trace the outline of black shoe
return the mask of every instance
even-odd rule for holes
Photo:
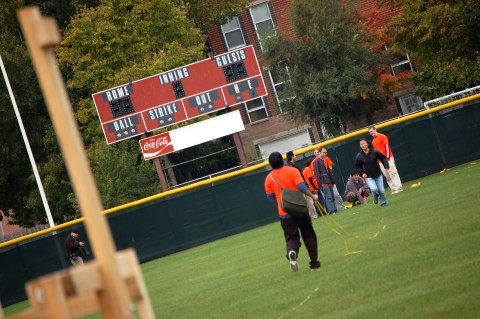
[[[296,252],[292,250],[288,252],[288,256],[290,268],[293,272],[297,272],[298,270],[297,256]]]
[[[314,263],[310,262],[310,269],[313,271],[320,269],[321,265],[322,264],[318,261]]]
[[[373,200],[374,204],[377,204],[378,202],[379,195],[374,195],[374,199]]]

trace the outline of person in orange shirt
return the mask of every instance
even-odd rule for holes
[[[314,180],[314,184],[317,190],[316,195],[317,193],[319,197],[319,201],[320,205],[326,209],[326,204],[325,199],[322,193],[316,178],[314,174],[313,180]],[[316,148],[314,151],[314,157],[311,162],[309,168],[310,166],[310,170],[314,173],[314,170],[315,164],[320,154],[320,148]]]
[[[315,179],[314,174],[310,167],[310,165],[313,159],[310,158],[305,161],[305,167],[302,172],[302,174],[309,190],[314,194],[318,194],[318,186]],[[310,197],[306,196],[308,207],[308,211],[311,218],[311,219],[315,219],[318,218],[318,214],[315,207],[314,202]]]
[[[327,165],[324,160],[327,154],[327,150],[325,147],[321,147],[318,158],[315,160],[314,169],[314,174],[320,189],[322,193],[325,200],[325,207],[329,214],[332,215],[336,213],[337,209],[335,203],[334,191],[333,190],[334,181],[332,173],[330,169]]]
[[[388,137],[384,134],[377,132],[375,126],[369,126],[369,134],[373,137],[372,144],[374,148],[379,151],[386,156],[390,166],[390,170],[388,172],[380,161],[380,164],[379,162],[382,173],[385,177],[389,186],[392,195],[403,191],[403,188],[399,174],[395,164],[394,157],[389,142]]]
[[[347,208],[346,207],[343,202],[343,198],[340,196],[339,192],[335,183],[334,182],[332,190],[333,188],[333,190],[335,206],[336,206],[337,210],[344,210]],[[325,157],[323,159],[325,164],[330,171],[333,176],[333,168],[334,164],[332,160],[328,157],[328,151],[326,148],[322,148],[322,150],[324,149],[326,153]]]
[[[280,187],[300,191],[313,200],[318,200],[318,195],[312,193],[304,182],[301,174],[296,168],[288,166],[284,166],[282,155],[278,152],[272,152],[268,159],[273,171],[265,178],[264,186],[267,197],[272,202],[276,201],[281,226],[283,230],[286,243],[287,259],[289,263],[291,270],[295,272],[299,270],[297,260],[299,251],[301,244],[300,235],[302,238],[310,258],[310,267],[312,270],[320,268],[320,263],[318,259],[317,237],[310,217],[307,213],[300,217],[290,215],[282,209],[280,201],[281,195],[281,191]],[[274,182],[273,177],[279,185]]]

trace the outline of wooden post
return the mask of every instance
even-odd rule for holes
[[[164,192],[168,191],[168,185],[159,157],[157,157],[152,159],[153,163],[160,181],[162,190]],[[154,135],[150,132],[145,132],[146,137],[149,137]]]
[[[85,218],[85,226],[99,265],[102,279],[104,283],[103,289],[98,292],[99,303],[104,318],[115,319],[132,318],[133,314],[130,309],[130,300],[125,282],[121,280],[119,268],[115,258],[115,248],[106,218],[102,213],[103,209],[97,189],[89,166],[80,135],[56,60],[52,47],[60,44],[60,35],[55,20],[51,18],[42,18],[38,7],[30,7],[17,11],[20,23],[36,72],[55,130],[70,177],[83,214]]]
[[[233,136],[234,141],[237,151],[239,155],[240,161],[243,168],[245,168],[248,166],[245,155],[244,151],[243,146],[240,139],[239,133],[234,133]]]
[[[161,183],[162,191],[168,191],[168,185],[162,166],[160,160],[161,159],[157,157],[152,160],[156,169],[158,175]]]

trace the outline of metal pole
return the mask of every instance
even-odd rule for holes
[[[18,108],[15,98],[13,94],[3,61],[0,54],[0,64],[4,78],[12,103],[15,113],[21,132],[27,151],[36,180],[44,207],[47,215],[50,228],[55,226],[51,212],[48,203],[40,177],[32,151],[25,130]]]

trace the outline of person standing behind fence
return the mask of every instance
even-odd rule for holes
[[[314,185],[317,187],[317,193],[319,198],[319,202],[322,207],[326,209],[326,202],[324,197],[321,191],[321,187],[318,183],[317,179],[316,178],[314,174],[313,178],[315,181]],[[320,155],[320,149],[318,148],[317,147],[314,151],[314,158],[313,158],[311,163],[310,166],[311,171],[314,173],[315,165],[317,160]]]
[[[301,169],[295,164],[296,160],[296,156],[293,151],[288,151],[286,154],[286,165],[289,166],[296,168],[300,173],[302,173]]]
[[[372,142],[373,147],[387,157],[388,162],[391,170],[387,171],[382,163],[380,163],[380,166],[382,173],[386,178],[388,184],[390,188],[392,195],[403,191],[403,188],[399,174],[395,164],[394,158],[389,141],[388,137],[384,134],[377,132],[375,126],[370,126],[369,131],[370,135],[373,137]]]
[[[289,262],[291,270],[295,272],[298,271],[298,266],[297,261],[299,250],[301,246],[300,234],[302,238],[310,258],[310,266],[311,270],[320,268],[320,263],[318,260],[317,236],[313,228],[312,222],[308,214],[303,214],[300,218],[290,215],[282,209],[280,200],[281,196],[281,188],[275,184],[274,178],[281,187],[294,190],[299,190],[314,200],[318,200],[318,196],[310,192],[301,175],[296,169],[292,167],[284,166],[282,155],[278,152],[272,152],[268,160],[272,168],[272,172],[267,175],[264,184],[266,194],[268,199],[273,202],[276,201],[281,226],[283,230],[286,244],[286,257]]]
[[[326,164],[324,160],[327,154],[327,149],[323,147],[320,150],[319,157],[315,160],[314,169],[314,174],[320,189],[321,189],[323,196],[325,200],[325,207],[328,213],[331,215],[335,214],[337,210],[335,203],[333,187],[334,181],[332,173],[330,169]]]
[[[306,184],[310,191],[314,194],[318,194],[318,186],[316,185],[316,181],[313,172],[310,167],[310,165],[313,159],[307,159],[305,162],[305,167],[302,172],[303,177]],[[315,219],[318,218],[318,214],[314,204],[314,200],[307,196],[306,196],[308,207],[308,211],[311,218],[311,219]]]
[[[383,180],[383,176],[380,167],[379,162],[382,162],[385,168],[389,170],[389,164],[386,156],[377,150],[373,149],[372,143],[363,137],[360,141],[360,152],[356,155],[355,162],[355,168],[362,172],[367,184],[374,196],[374,204],[378,204],[378,199],[380,196],[380,203],[382,207],[388,205],[384,189]]]
[[[73,229],[65,241],[66,252],[66,256],[69,261],[74,265],[83,265],[85,256],[82,248],[84,247],[85,243],[81,241],[79,241],[80,233],[78,229]]]
[[[338,191],[336,184],[334,182],[333,186],[332,190],[333,190],[335,206],[336,206],[337,210],[345,210],[346,206],[344,205],[343,200]],[[330,171],[333,177],[333,168],[334,164],[332,160],[328,157],[328,151],[326,148],[322,148],[322,150],[324,149],[326,153],[325,152],[325,156],[323,159],[325,163],[325,164]]]

